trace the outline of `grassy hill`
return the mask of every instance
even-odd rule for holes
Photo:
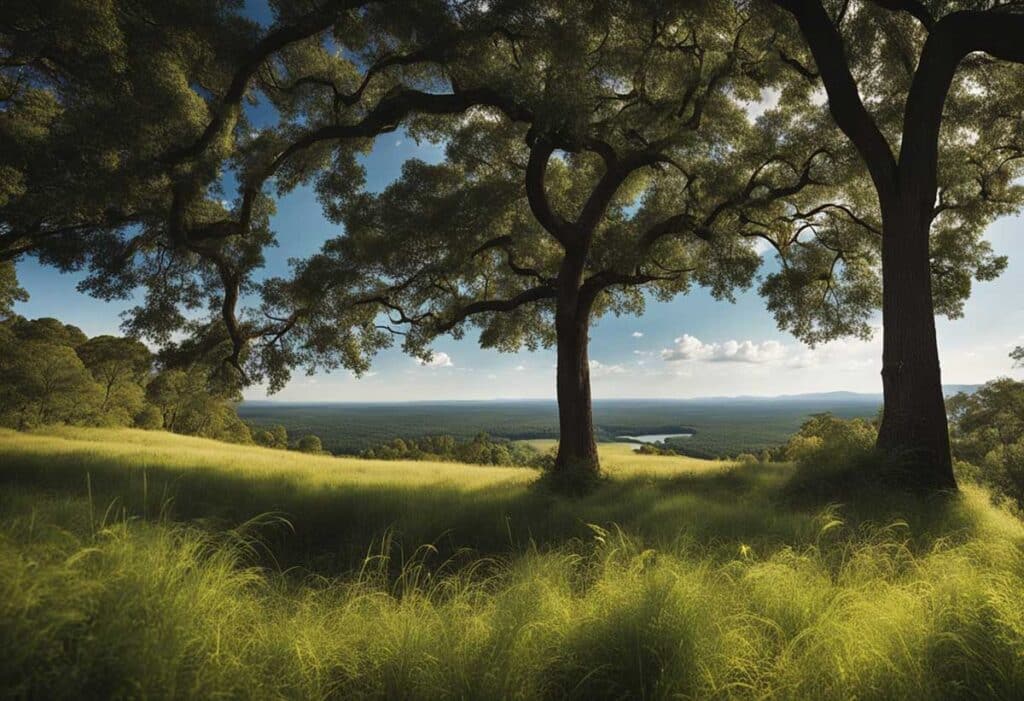
[[[537,474],[529,469],[367,461],[309,456],[142,431],[58,428],[25,434],[0,430],[0,695],[43,698],[803,698],[1021,698],[1024,688],[1024,526],[971,488],[958,498],[922,502],[891,496],[872,505],[796,506],[784,494],[791,467],[632,455],[630,445],[601,444],[609,482],[589,497],[569,501],[530,486]]]

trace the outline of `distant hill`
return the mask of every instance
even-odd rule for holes
[[[552,400],[500,400],[477,400],[377,403],[364,402],[296,403],[265,401],[245,401],[239,408],[239,415],[249,423],[260,426],[283,424],[293,438],[312,433],[320,437],[326,450],[338,454],[352,454],[393,439],[448,434],[464,440],[480,432],[514,440],[558,437],[557,404]],[[695,457],[723,457],[758,451],[784,443],[811,414],[829,412],[845,418],[875,416],[881,406],[882,395],[837,391],[774,396],[744,396],[683,399],[607,399],[594,401],[595,429],[599,440],[607,441],[623,435],[693,433],[691,438],[672,440],[673,447]],[[943,387],[948,397],[960,391],[974,391],[978,385],[951,385]]]
[[[943,385],[943,391],[945,396],[952,396],[961,392],[968,394],[972,394],[979,389],[983,385],[977,384],[964,384],[962,385]]]
[[[352,454],[395,438],[418,438],[431,435],[448,434],[464,440],[480,432],[514,440],[558,437],[557,406],[553,400],[493,400],[390,403],[309,403],[245,402],[239,407],[239,416],[256,426],[283,424],[293,438],[310,433],[320,436],[325,449],[337,454]],[[827,411],[846,418],[875,416],[881,403],[881,396],[850,393],[827,393],[801,396],[777,397],[739,397],[674,400],[670,399],[611,399],[595,401],[595,429],[599,440],[606,441],[625,435],[692,433],[693,437],[674,441],[673,446],[695,457],[733,456],[743,452],[756,452],[785,442],[810,415]]]

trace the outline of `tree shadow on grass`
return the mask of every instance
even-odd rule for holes
[[[753,547],[759,552],[815,544],[822,526],[820,514],[830,504],[806,498],[795,504],[788,486],[793,467],[782,464],[748,464],[713,472],[615,477],[585,497],[569,499],[525,482],[500,482],[484,487],[463,488],[450,482],[406,487],[394,482],[378,484],[306,484],[288,474],[256,475],[213,469],[152,465],[145,468],[86,450],[55,454],[18,456],[0,469],[0,486],[30,494],[21,507],[40,497],[81,499],[96,519],[104,513],[185,522],[212,530],[226,530],[270,512],[284,516],[292,527],[268,529],[258,534],[272,562],[279,567],[336,576],[354,571],[386,542],[397,568],[423,544],[434,544],[437,564],[468,551],[472,557],[506,557],[534,548],[542,550],[593,539],[592,524],[606,528],[614,524],[657,549],[698,547],[708,556],[734,557],[738,547]],[[867,500],[859,498],[842,509],[842,518],[852,523],[906,520],[921,549],[937,539],[971,531],[971,517],[955,497],[931,502],[891,496],[885,501],[876,495]],[[9,497],[0,506],[6,513],[17,508]]]

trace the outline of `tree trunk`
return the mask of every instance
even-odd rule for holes
[[[883,369],[884,412],[878,439],[878,448],[895,459],[900,467],[899,486],[925,492],[957,488],[951,461],[947,420],[942,389],[934,316],[929,258],[929,237],[930,223],[906,197],[885,213],[883,227]]]
[[[559,485],[572,491],[583,491],[599,475],[599,462],[594,436],[588,350],[590,313],[593,300],[580,295],[580,279],[582,275],[583,261],[568,255],[559,274],[559,292],[556,313],[557,361],[557,393],[560,432],[559,445],[554,472]]]

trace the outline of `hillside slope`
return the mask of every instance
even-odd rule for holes
[[[973,488],[956,498],[922,503],[894,496],[881,504],[795,508],[781,491],[791,467],[634,456],[628,446],[601,445],[609,480],[589,497],[569,501],[530,486],[537,473],[523,469],[321,458],[141,431],[58,428],[27,434],[0,432],[0,696],[47,698],[729,698],[1021,698],[1024,684],[1024,526]]]

